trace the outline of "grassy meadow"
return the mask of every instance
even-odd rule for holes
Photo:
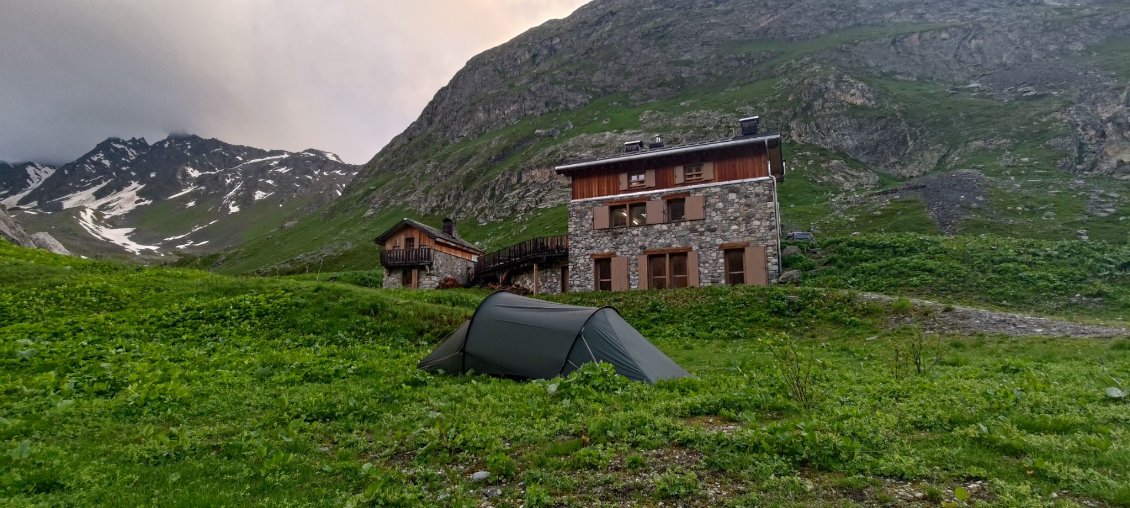
[[[717,288],[556,296],[553,300],[582,305],[612,305],[695,377],[651,385],[629,381],[593,364],[564,379],[524,382],[473,376],[440,376],[421,373],[414,365],[485,298],[485,291],[391,291],[368,288],[375,279],[353,271],[329,283],[326,276],[235,278],[186,269],[144,268],[56,256],[0,243],[0,505],[111,506],[527,506],[666,505],[709,506],[893,504],[929,506],[1130,505],[1130,404],[1107,397],[1105,388],[1130,386],[1130,339],[1008,338],[997,336],[937,336],[888,323],[924,311],[911,305],[866,303],[846,291],[811,288]],[[471,481],[477,470],[491,473],[485,481]]]

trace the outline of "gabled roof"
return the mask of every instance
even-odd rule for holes
[[[468,242],[457,237],[445,234],[440,230],[409,218],[405,218],[383,233],[375,239],[376,243],[381,244],[395,233],[405,227],[411,227],[421,231],[439,243],[442,243],[481,255],[485,253],[482,249]]]
[[[656,149],[646,149],[636,152],[576,162],[554,167],[557,174],[567,174],[579,170],[601,165],[654,158],[673,155],[706,151],[764,142],[773,139],[780,139],[781,135],[777,133],[766,133],[746,136],[740,136],[730,139],[670,146]]]

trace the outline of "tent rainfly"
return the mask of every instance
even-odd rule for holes
[[[568,374],[587,362],[606,362],[612,364],[618,373],[634,380],[655,382],[659,380],[686,377],[690,375],[659,350],[621,317],[613,307],[594,308],[559,304],[520,296],[500,291],[490,295],[481,303],[470,320],[465,322],[419,364],[418,368],[431,372],[464,373],[469,371],[506,377],[545,379]]]

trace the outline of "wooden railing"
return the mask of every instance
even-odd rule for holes
[[[432,248],[417,248],[415,249],[386,249],[381,251],[381,264],[386,267],[409,266],[417,266],[430,265],[432,262]]]
[[[475,266],[475,275],[482,275],[496,270],[500,270],[521,265],[529,262],[551,258],[568,257],[568,237],[564,235],[557,236],[541,237],[532,239],[480,256]]]

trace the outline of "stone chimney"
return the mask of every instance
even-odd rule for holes
[[[443,224],[442,229],[443,233],[452,237],[458,237],[457,232],[455,227],[455,223],[452,219],[448,218],[443,218]]]
[[[739,120],[742,136],[750,136],[758,134],[759,124],[759,116],[750,116],[752,117],[743,118]]]

